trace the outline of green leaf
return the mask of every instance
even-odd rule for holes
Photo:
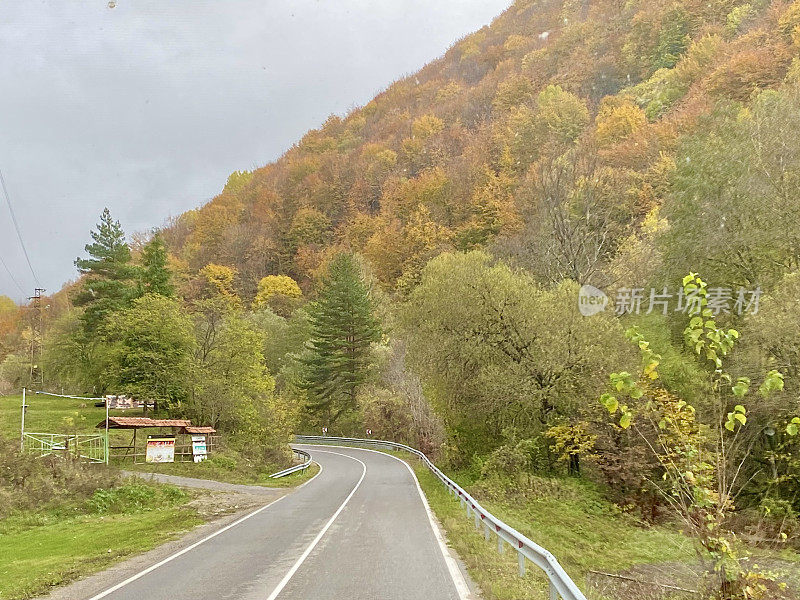
[[[759,389],[759,393],[766,398],[771,393],[775,391],[780,391],[784,389],[784,378],[783,374],[775,370],[773,370],[768,373]]]
[[[617,410],[619,404],[617,398],[610,394],[606,393],[601,396],[600,401],[610,414],[614,414]]]
[[[632,422],[632,415],[630,412],[626,412],[621,416],[619,424],[621,428],[625,429],[629,428]]]
[[[786,433],[790,436],[796,436],[800,430],[800,426],[798,426],[798,424],[791,422],[793,423],[789,423],[786,427]]]

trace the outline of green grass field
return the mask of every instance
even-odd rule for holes
[[[231,483],[261,485],[272,487],[291,487],[303,482],[315,474],[317,466],[305,472],[276,480],[269,479],[269,475],[281,469],[282,465],[258,464],[227,448],[217,451],[202,463],[182,462],[163,464],[133,464],[131,459],[120,460],[112,457],[111,464],[127,470],[160,473],[217,480]],[[25,424],[26,432],[85,434],[105,432],[95,427],[105,419],[105,408],[95,406],[92,401],[28,394],[26,400],[29,407],[26,413]],[[0,396],[0,435],[10,439],[19,439],[20,435],[22,394],[9,396]],[[111,445],[128,444],[132,434],[130,430],[109,430]],[[111,416],[140,416],[142,411],[118,411],[110,411]],[[143,452],[147,432],[139,432],[138,444]]]
[[[122,558],[149,550],[202,522],[196,511],[186,504],[199,493],[189,493],[170,486],[160,486],[129,482],[112,490],[100,490],[84,502],[67,501],[47,509],[18,512],[0,521],[0,600],[20,600],[43,593],[49,588],[102,569]]]
[[[94,401],[52,397],[28,393],[26,399],[28,406],[25,419],[25,431],[30,432],[38,432],[80,434],[95,433],[102,432],[95,426],[105,420],[105,408],[94,406]],[[19,438],[20,434],[22,395],[0,396],[0,434],[8,438]],[[110,415],[127,416],[140,416],[142,411],[111,411]],[[126,434],[121,432],[111,432],[117,438],[127,440]]]

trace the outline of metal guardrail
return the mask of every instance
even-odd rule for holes
[[[302,464],[296,465],[293,466],[273,474],[268,477],[270,478],[280,478],[296,472],[306,470],[310,465],[312,461],[310,454],[302,450],[292,449],[294,453],[295,453],[306,459]]]
[[[35,453],[39,456],[55,455],[60,456],[70,456],[93,463],[104,463],[106,459],[106,439],[102,434],[66,434],[22,432],[22,446],[24,451]]]
[[[408,446],[390,441],[322,436],[306,436],[298,435],[294,437],[297,443],[318,444],[343,444],[393,450],[400,450],[408,452],[419,458],[427,467],[445,486],[452,495],[460,500],[461,504],[466,510],[468,516],[474,516],[476,529],[483,527],[486,540],[490,540],[493,533],[498,539],[498,552],[503,553],[507,544],[518,552],[519,574],[524,577],[527,559],[544,572],[549,581],[549,600],[586,600],[584,595],[551,553],[534,542],[484,509],[477,500],[449,478],[439,469],[420,451]]]

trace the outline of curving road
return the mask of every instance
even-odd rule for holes
[[[412,472],[405,463],[388,455],[363,449],[298,446],[311,452],[313,459],[323,467],[319,474],[300,488],[170,557],[93,596],[88,600],[221,600],[225,599],[248,600],[463,600],[469,597],[467,586],[454,558],[448,553]]]

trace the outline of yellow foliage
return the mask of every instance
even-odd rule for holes
[[[415,119],[412,124],[412,136],[422,140],[426,140],[444,130],[444,122],[433,114],[427,114]]]
[[[616,254],[609,267],[609,271],[619,287],[634,287],[644,281],[648,281],[661,265],[662,256],[656,245],[656,238],[669,230],[668,220],[660,216],[659,206],[655,206],[646,216],[640,226],[639,231],[631,234],[621,243]]]
[[[307,244],[320,244],[325,242],[327,237],[327,232],[331,225],[330,219],[323,213],[313,208],[304,208],[297,211],[292,221],[288,236],[295,248]]]
[[[778,25],[779,31],[784,35],[794,40],[797,33],[797,30],[800,25],[800,0],[794,2],[783,12],[779,18]]]
[[[486,38],[486,33],[483,31],[479,31],[471,35],[470,35],[458,44],[458,49],[461,54],[461,60],[475,56],[480,54],[480,48]]]
[[[253,308],[258,308],[268,304],[273,297],[280,296],[291,299],[298,299],[302,297],[302,292],[296,281],[290,277],[285,275],[270,275],[262,278],[259,282],[256,296],[253,303]]]
[[[585,101],[555,85],[548,85],[538,96],[538,105],[537,118],[548,132],[568,141],[573,141],[578,137],[589,122],[589,113]]]
[[[382,204],[385,212],[401,218],[407,218],[421,203],[435,213],[446,211],[450,192],[450,181],[445,171],[438,167],[424,170],[417,178],[406,180],[401,180],[389,186],[386,191],[382,200]]]
[[[200,270],[200,274],[211,287],[221,296],[228,299],[237,304],[241,302],[234,288],[234,280],[238,270],[234,268],[213,263],[209,263]]]
[[[596,118],[595,137],[600,147],[612,145],[625,139],[635,132],[639,130],[647,124],[647,118],[643,110],[637,106],[628,98],[614,101],[604,100]]]
[[[514,52],[524,48],[530,43],[530,38],[521,35],[511,34],[506,40],[503,47],[505,51],[510,52]]]
[[[4,295],[0,295],[0,316],[6,316],[17,312],[19,308],[17,304],[9,297]]]
[[[504,112],[509,110],[514,107],[531,102],[534,92],[534,86],[530,79],[521,75],[514,75],[499,85],[493,103],[494,109]]]
[[[459,96],[463,91],[463,87],[456,81],[451,81],[439,89],[435,97],[437,102],[445,101]]]

